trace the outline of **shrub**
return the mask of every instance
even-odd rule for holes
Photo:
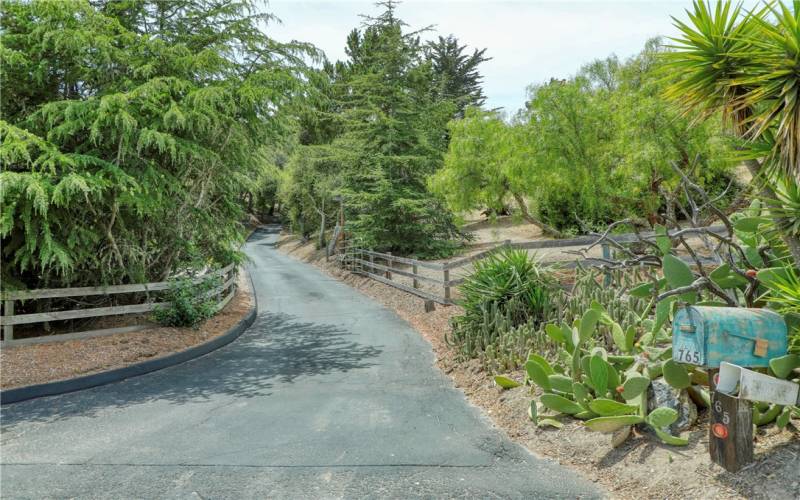
[[[517,330],[526,324],[525,332],[535,331],[538,324],[545,320],[553,310],[552,296],[558,292],[556,282],[548,271],[525,251],[504,248],[474,263],[474,270],[459,288],[462,296],[461,304],[465,311],[464,315],[453,319],[453,329],[448,341],[459,346],[465,356],[472,357],[484,351],[506,333]]]
[[[169,305],[156,308],[153,314],[156,321],[165,326],[179,327],[194,326],[214,315],[216,311],[216,296],[210,292],[220,285],[218,278],[208,278],[197,283],[191,278],[186,277],[172,280],[165,298]]]

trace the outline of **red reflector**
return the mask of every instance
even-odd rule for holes
[[[724,439],[728,438],[728,428],[724,424],[718,423],[714,423],[711,428],[712,432],[717,438]]]

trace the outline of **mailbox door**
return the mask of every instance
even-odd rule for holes
[[[678,362],[700,366],[706,366],[707,362],[706,337],[705,323],[703,316],[698,310],[693,307],[686,307],[677,311],[674,318],[673,325],[673,359]]]
[[[714,315],[706,314],[705,332],[707,337],[707,367],[719,367],[722,361],[745,367],[767,367],[770,358],[785,354],[787,342],[786,326],[781,317],[772,311],[761,309],[729,308],[715,308]],[[702,312],[709,308],[697,308]]]

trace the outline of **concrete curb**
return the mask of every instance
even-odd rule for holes
[[[243,318],[226,333],[207,342],[176,353],[159,358],[99,373],[63,380],[21,387],[0,391],[0,405],[10,404],[41,397],[58,395],[108,384],[116,382],[176,365],[205,355],[230,343],[236,339],[253,324],[257,316],[257,299],[251,277],[248,271],[243,267],[244,271],[248,273],[248,281],[252,298],[252,306],[247,315]]]

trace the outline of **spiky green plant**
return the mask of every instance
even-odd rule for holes
[[[538,324],[547,319],[553,310],[553,295],[558,293],[555,280],[547,269],[525,251],[505,247],[475,263],[473,271],[459,288],[462,297],[460,304],[464,309],[464,315],[454,318],[452,332],[447,339],[453,344],[458,345],[465,356],[473,357],[495,345],[507,332],[519,337],[521,333],[536,332]]]
[[[800,272],[788,266],[778,268],[764,269],[758,272],[759,281],[768,289],[761,298],[767,301],[777,311],[783,314],[789,328],[789,351],[795,353],[800,353]]]
[[[674,40],[673,50],[665,55],[666,70],[681,77],[665,92],[682,106],[685,112],[703,118],[719,112],[739,140],[746,164],[761,185],[761,196],[767,200],[780,201],[775,192],[781,183],[799,183],[800,175],[800,82],[797,78],[797,62],[800,57],[800,2],[794,1],[790,6],[782,1],[766,3],[760,8],[747,12],[738,5],[733,7],[729,0],[718,2],[713,10],[705,0],[696,0],[686,23],[675,18],[675,24],[682,34]],[[771,216],[795,263],[800,265],[800,243],[795,222],[779,210],[772,211]]]

